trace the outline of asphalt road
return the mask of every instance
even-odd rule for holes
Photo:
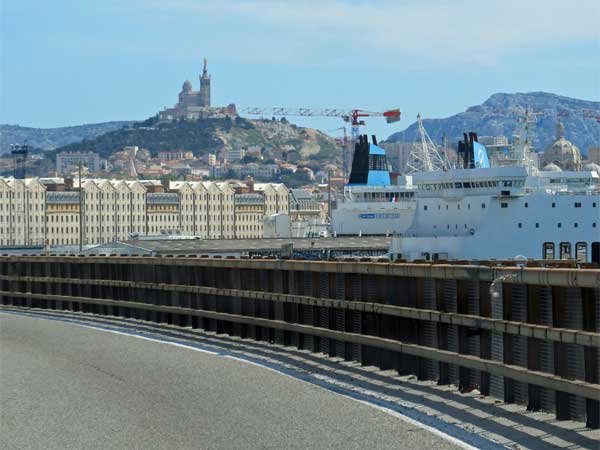
[[[375,408],[258,366],[223,357],[174,346],[43,319],[0,314],[0,448],[59,450],[82,449],[314,449],[449,449],[457,447],[440,437]]]

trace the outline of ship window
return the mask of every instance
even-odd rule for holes
[[[574,208],[581,208],[581,203],[579,202],[575,202],[574,206],[576,207]]]
[[[571,257],[571,244],[568,242],[561,242],[560,245],[560,259],[570,259]]]
[[[556,203],[552,202],[552,208],[555,208],[555,204]]]
[[[578,228],[578,223],[574,223],[574,228]]]
[[[448,225],[447,223],[447,229],[451,228],[450,227],[449,223]]]
[[[455,188],[460,188],[462,187],[462,183],[460,182],[456,182],[455,184]]]
[[[559,229],[560,227],[561,229],[562,225],[560,222],[557,224]]]
[[[550,242],[545,242],[543,245],[543,256],[542,254],[543,259],[553,259],[555,258],[554,247],[554,243]]]
[[[600,242],[592,242],[591,245],[591,262],[600,263]]]
[[[446,210],[450,209],[449,208],[449,205],[446,205]]]
[[[466,205],[468,206],[468,209],[470,209],[470,204]]]
[[[596,228],[596,222],[593,222],[592,225],[593,228]]]
[[[428,206],[426,205],[425,204],[423,209],[426,210],[428,209]]]
[[[594,202],[592,203],[592,207],[596,208],[597,204],[598,203]]]
[[[464,182],[464,188],[471,188],[471,183],[469,182]]]
[[[528,204],[526,201],[524,204],[525,209],[526,208],[528,208]]]
[[[481,206],[482,209],[485,209],[486,205],[485,203],[482,203]]]
[[[582,262],[586,262],[587,260],[587,243],[585,242],[577,242],[576,245],[575,256],[578,261]]]
[[[508,203],[504,202],[501,203],[501,208],[508,208]]]
[[[522,223],[518,223],[518,228],[522,228]]]
[[[442,209],[441,208],[441,205],[438,205],[438,210]]]
[[[539,223],[536,223],[535,226],[537,228],[539,228]]]
[[[460,210],[460,204],[458,204],[457,207],[458,210]]]

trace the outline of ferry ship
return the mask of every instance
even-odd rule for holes
[[[335,235],[383,235],[394,236],[391,252],[394,256],[410,260],[467,259],[512,259],[516,258],[551,259],[577,259],[584,262],[600,262],[600,179],[597,171],[542,171],[533,166],[529,156],[529,141],[515,142],[516,163],[492,168],[484,145],[478,143],[476,133],[470,133],[459,145],[459,167],[417,172],[399,177],[396,184],[391,183],[385,150],[362,135],[356,144],[351,173],[342,198],[332,212],[332,230]]]

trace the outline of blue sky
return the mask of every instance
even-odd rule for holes
[[[0,33],[0,122],[38,127],[52,127],[104,121],[143,119],[174,103],[183,81],[189,78],[197,90],[202,57],[207,57],[213,78],[213,104],[236,103],[240,108],[248,106],[331,107],[382,110],[399,107],[404,117],[399,124],[386,125],[381,118],[370,118],[364,131],[384,137],[411,124],[419,111],[426,118],[447,116],[482,102],[494,92],[525,92],[542,90],[589,100],[600,100],[600,1],[506,0],[499,2],[469,0],[371,1],[346,0],[294,1],[250,0],[222,1],[180,0],[62,1],[0,0],[2,19]],[[334,129],[344,124],[338,119],[309,118],[295,122],[339,135]]]

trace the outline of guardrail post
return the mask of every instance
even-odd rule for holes
[[[438,310],[436,290],[436,280],[429,277],[419,279],[420,285],[420,307],[424,309],[433,310]],[[435,322],[425,321],[421,325],[420,344],[433,348],[439,348],[438,343],[438,326]],[[438,381],[439,377],[439,362],[429,359],[424,359],[424,378],[430,380]]]
[[[231,289],[237,290],[241,290],[241,279],[243,270],[238,268],[232,268],[229,272],[229,282]],[[242,299],[238,296],[234,296],[232,299],[232,313],[238,315],[242,315]],[[242,329],[243,325],[238,323],[232,323],[232,334],[238,337],[242,337]]]
[[[542,286],[538,288],[540,293],[539,298],[540,324],[553,327],[553,297],[552,288],[548,286]],[[549,373],[555,373],[555,347],[553,341],[540,340],[539,352],[540,370]],[[543,410],[554,412],[556,409],[556,391],[545,388],[540,388],[540,405]]]
[[[330,274],[327,272],[318,272],[317,274],[319,278],[318,295],[319,298],[329,298],[329,278]],[[330,308],[328,307],[322,306],[318,308],[319,310],[319,326],[325,328],[330,329]],[[330,339],[322,337],[320,339],[320,351],[328,356],[332,356],[333,352],[330,345]]]
[[[7,258],[3,261],[3,274],[12,277],[17,276],[15,268],[14,262]],[[16,306],[18,305],[18,301],[15,297],[7,295],[3,295],[2,302],[3,305],[9,305]],[[15,282],[12,278],[5,282],[5,291],[12,292],[16,292],[15,287]]]
[[[585,300],[584,317],[585,330],[600,333],[600,288],[595,289],[583,289],[582,292]],[[585,362],[586,382],[596,383],[600,383],[600,348],[589,347],[585,347]],[[600,428],[600,403],[599,399],[586,399],[586,425],[591,428]]]
[[[504,316],[504,306],[503,283],[495,281],[490,287],[491,303],[491,318],[503,320]],[[495,361],[504,362],[504,333],[493,330],[491,334],[491,359]],[[490,391],[491,395],[503,401],[505,400],[505,381],[503,376],[495,375],[490,375]]]
[[[377,289],[376,282],[373,275],[367,274],[360,274],[362,285],[362,302],[377,302]],[[361,333],[376,336],[381,336],[380,322],[378,315],[368,312],[363,312],[363,318],[362,323],[363,329]],[[381,350],[363,345],[362,348],[362,361],[364,365],[382,366]]]
[[[310,325],[315,325],[315,320],[314,307],[311,305],[300,305],[300,323]],[[312,272],[303,270],[302,275],[303,282],[302,286],[303,290],[303,295],[312,296],[313,294]],[[316,351],[315,346],[315,339],[312,335],[302,334],[301,339],[302,348],[313,352]]]
[[[23,275],[28,276],[32,276],[32,266],[31,268],[32,263],[30,261],[26,261],[24,265],[24,271]],[[32,282],[28,281],[24,283],[24,292],[33,292],[32,287]]]
[[[351,300],[356,301],[362,301],[362,287],[360,274],[352,273],[347,273],[347,277],[349,277],[351,289],[350,296]],[[363,328],[363,323],[362,311],[351,311],[350,330],[348,331],[355,333],[362,334]],[[362,344],[351,344],[351,356],[352,360],[363,363],[362,354]]]
[[[290,270],[288,276],[288,293],[295,295],[300,295],[301,289],[301,272],[292,270]],[[295,303],[285,304],[285,313],[286,321],[293,323],[300,323],[300,314],[299,305]],[[286,339],[286,343],[295,347],[300,347],[300,335],[296,332],[285,332]]]
[[[254,270],[248,269],[243,269],[241,275],[241,288],[244,290],[254,290],[255,283]],[[242,315],[256,317],[256,307],[254,299],[245,299],[242,303]],[[257,326],[248,324],[243,326],[243,338],[257,339]]]
[[[557,321],[556,326],[563,328],[568,328],[582,330],[583,326],[583,311],[582,304],[581,289],[577,288],[561,288],[556,290],[560,293],[559,309],[560,313],[556,315]],[[581,380],[585,380],[584,350],[582,346],[568,343],[557,343],[559,350],[558,370],[557,374],[565,378]],[[571,394],[563,393],[558,393],[558,408],[557,412],[558,418],[565,419],[572,419],[585,420],[586,410],[586,403],[583,398]]]
[[[273,292],[284,294],[284,287],[287,284],[283,277],[287,277],[287,272],[282,270],[271,270],[270,274],[272,278]],[[284,302],[274,302],[273,309],[274,307],[274,319],[280,321],[284,321],[285,317],[284,308]],[[274,337],[275,343],[281,345],[285,345],[285,332],[278,329],[274,331]]]
[[[468,280],[464,282],[466,286],[462,285],[464,290],[466,287],[466,314],[480,316],[480,300],[479,296],[480,288],[479,280]],[[479,357],[481,353],[480,336],[480,330],[476,329],[466,329],[462,326],[463,330],[462,336],[466,339],[465,349],[467,354]],[[467,385],[466,388],[470,389],[474,388],[481,389],[481,372],[477,370],[469,369],[465,372]]]
[[[457,289],[456,280],[443,280],[441,283],[441,294],[440,311],[455,313],[457,312]],[[458,326],[454,325],[440,324],[439,329],[440,345],[440,349],[443,349],[458,353]],[[454,384],[458,385],[459,380],[458,373],[458,367],[453,364],[440,363],[440,384]]]
[[[491,306],[490,283],[485,281],[479,281],[479,315],[486,318],[491,318]],[[490,360],[491,358],[491,331],[486,329],[481,329],[479,338],[480,344],[480,358]],[[481,394],[488,396],[490,395],[490,373],[481,370],[480,375],[481,381],[480,390]]]
[[[346,286],[346,274],[340,270],[331,275],[334,277],[335,287],[335,293],[334,298],[338,300],[345,300],[347,295]],[[341,308],[336,308],[334,312],[335,316],[334,329],[338,331],[346,331],[347,327],[347,322],[346,318],[348,311]],[[339,340],[335,340],[334,356],[343,358],[347,360],[351,358],[351,345]]]
[[[270,271],[266,270],[256,270],[255,273],[257,285],[256,290],[262,292],[268,292],[269,290],[268,276]],[[271,316],[271,302],[262,298],[256,300],[258,312],[258,317],[265,319],[269,319]],[[272,328],[264,327],[258,327],[260,332],[259,335],[259,340],[269,342],[273,340],[274,336]]]
[[[418,287],[418,278],[412,277],[397,277],[396,280],[398,293],[397,304],[402,307],[415,308],[419,305],[421,301],[420,297],[421,293]],[[406,343],[417,343],[419,336],[419,321],[410,318],[399,317],[394,318],[397,325],[392,337]],[[422,377],[422,363],[423,359],[412,355],[399,353],[397,356],[397,362],[396,367],[400,374],[413,374],[418,377]]]
[[[505,289],[505,292],[508,296],[508,301],[510,301],[509,313],[507,319],[518,322],[527,322],[527,286],[520,284],[512,284]],[[523,367],[527,367],[528,363],[528,353],[527,338],[522,336],[514,335],[510,335],[510,343],[506,350],[508,361],[505,362]],[[509,401],[524,405],[528,405],[529,401],[528,385],[526,383],[510,380],[509,384],[512,391],[512,397],[509,397]]]

